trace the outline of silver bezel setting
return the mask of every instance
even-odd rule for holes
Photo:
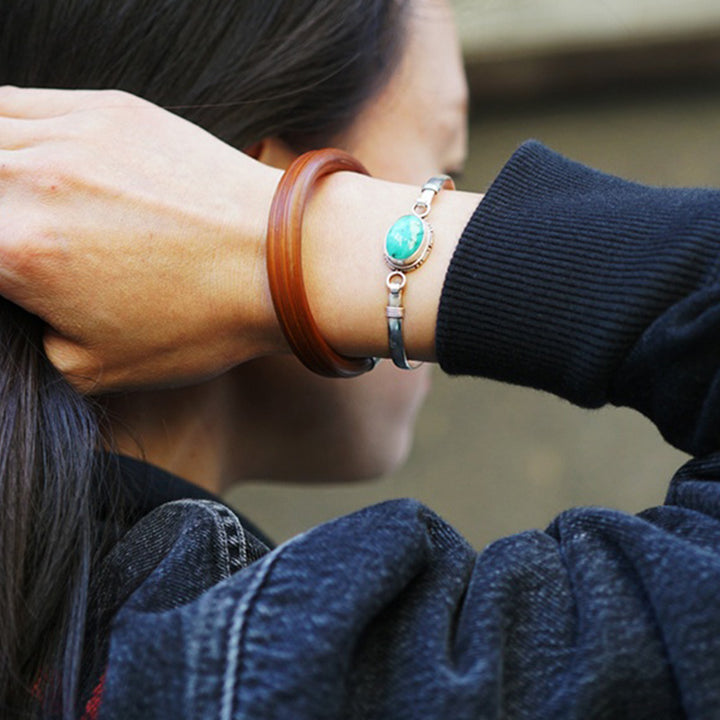
[[[404,272],[409,272],[418,268],[427,260],[432,249],[434,241],[434,233],[432,225],[422,218],[416,216],[421,221],[423,228],[423,239],[416,252],[404,260],[398,260],[390,256],[387,252],[385,238],[383,241],[383,255],[386,263],[392,270],[400,270]],[[387,238],[387,234],[393,226],[391,225],[386,233],[385,237]]]

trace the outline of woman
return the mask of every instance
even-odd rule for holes
[[[600,509],[569,510],[547,529],[502,540],[478,554],[431,512],[409,501],[386,503],[314,529],[231,575],[216,562],[225,546],[206,542],[206,528],[195,522],[191,543],[181,532],[192,511],[171,505],[144,519],[170,527],[149,551],[127,535],[113,567],[137,581],[113,621],[102,713],[107,717],[518,717],[713,717],[720,692],[720,562],[717,434],[719,193],[711,190],[656,190],[602,175],[529,143],[511,158],[485,197],[441,192],[430,215],[439,240],[428,261],[407,281],[405,343],[412,358],[436,359],[450,372],[484,374],[550,390],[583,405],[628,404],[648,414],[671,442],[698,456],[676,476],[665,504],[634,517]],[[279,173],[233,153],[224,144],[139,100],[113,95],[8,90],[0,94],[3,148],[22,147],[28,152],[3,150],[5,216],[15,219],[2,240],[2,292],[52,324],[47,352],[75,383],[86,389],[140,384],[211,375],[226,363],[287,350],[264,283],[264,226]],[[318,325],[335,348],[350,356],[388,355],[382,261],[376,239],[413,201],[418,188],[342,173],[319,185],[303,224],[304,269]],[[133,239],[150,235],[175,282],[141,269]],[[119,250],[103,240],[129,208],[136,209],[136,227]],[[207,253],[221,227],[233,227],[234,254],[224,262]],[[236,290],[211,309],[184,296],[200,298],[207,279]],[[248,329],[224,355],[207,345],[224,326]],[[162,171],[182,155],[193,183],[177,182]],[[147,202],[147,178],[161,174],[163,205]],[[99,148],[112,157],[112,171],[91,169],[86,159]],[[251,292],[229,279],[239,263],[259,285]],[[21,227],[51,197],[51,213],[33,229]],[[143,134],[127,132],[127,119],[143,113]],[[177,208],[190,196],[197,213],[183,219]],[[47,228],[61,228],[65,242],[46,241]],[[179,254],[174,240],[179,226],[189,239]],[[128,572],[127,557],[139,557],[145,569]],[[161,333],[146,332],[146,317],[156,317]],[[51,194],[53,172],[68,185]],[[228,171],[223,183],[213,184],[217,167]],[[81,136],[67,128],[87,118]],[[244,213],[237,213],[236,195],[245,195]],[[138,301],[132,308],[124,299],[130,288]],[[352,324],[336,325],[337,314],[354,319]],[[82,197],[82,223],[73,212]],[[117,272],[124,286],[107,285]]]
[[[106,652],[95,594],[110,602],[105,587],[88,590],[89,577],[108,577],[98,564],[120,534],[160,501],[186,497],[215,498],[160,472],[161,468],[216,494],[242,478],[347,479],[374,476],[401,462],[410,445],[412,422],[427,385],[427,372],[407,375],[385,365],[371,375],[343,384],[317,378],[289,357],[267,358],[235,369],[234,346],[248,344],[250,325],[217,344],[218,333],[209,327],[201,344],[223,359],[210,373],[199,372],[170,351],[165,358],[178,372],[162,381],[166,389],[103,396],[89,409],[60,382],[38,352],[42,327],[5,303],[5,386],[3,502],[7,518],[2,545],[5,589],[0,644],[2,699],[8,713],[20,715],[40,700],[53,712],[61,700],[66,718],[86,702],[99,678],[92,663]],[[140,1],[115,4],[64,2],[5,3],[0,10],[0,80],[39,86],[121,87],[173,108],[239,148],[249,148],[265,163],[283,168],[302,150],[332,143],[353,151],[374,174],[413,183],[462,164],[464,152],[464,78],[448,9],[443,3],[365,2],[229,2],[221,1],[148,6]],[[219,278],[207,283],[203,298],[188,288],[188,308],[175,307],[189,322],[193,307],[221,308],[241,287],[260,296],[266,289],[239,264],[224,288]],[[234,239],[220,231],[213,244],[217,259],[235,253]],[[102,443],[117,450],[125,459],[102,458],[107,466],[98,468],[94,450]],[[449,117],[424,94],[427,90],[455,104]],[[152,242],[149,237],[136,273],[152,266]],[[183,281],[168,266],[162,273],[168,290]],[[226,184],[228,167],[218,169],[211,195]],[[183,254],[191,239],[176,224],[178,249]],[[125,390],[147,386],[129,377],[113,386]],[[181,180],[184,171],[174,160],[167,176]],[[425,41],[437,47],[432,65],[423,50]],[[113,165],[107,155],[90,160],[94,167]],[[149,322],[148,333],[159,338],[162,326]],[[133,214],[125,214],[117,226],[128,228]],[[144,123],[140,113],[131,120],[137,131]],[[82,630],[88,603],[90,631]],[[51,182],[46,189],[52,196],[61,186]],[[430,151],[424,139],[439,134]],[[104,431],[99,434],[94,415],[100,415]],[[97,528],[97,503],[105,522]],[[126,458],[139,458],[153,465],[133,463]],[[83,38],[82,49],[67,38]],[[253,348],[252,355],[267,355],[261,347]]]

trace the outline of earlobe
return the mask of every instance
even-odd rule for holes
[[[245,152],[264,164],[268,165],[277,169],[284,170],[298,157],[298,153],[291,148],[283,141],[276,137],[269,137],[247,148]]]
[[[256,160],[259,160],[263,150],[264,141],[261,140],[257,142],[243,148],[243,153]]]

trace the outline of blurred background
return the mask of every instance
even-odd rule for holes
[[[484,191],[518,144],[532,136],[568,156],[605,171],[650,184],[720,186],[720,3],[713,0],[480,0],[455,0],[473,100],[470,157],[462,187]],[[530,528],[544,528],[556,514],[571,506],[598,505],[634,512],[663,501],[669,479],[687,457],[665,445],[651,423],[627,409],[581,410],[551,396],[489,381],[447,377],[436,369],[433,388],[418,421],[415,445],[407,465],[389,477],[374,482],[345,486],[294,486],[254,483],[234,489],[228,499],[279,542],[320,522],[388,498],[415,496],[457,527],[478,550],[498,537]]]

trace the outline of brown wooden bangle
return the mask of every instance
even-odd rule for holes
[[[350,155],[338,149],[324,149],[305,153],[295,160],[285,172],[276,190],[270,211],[267,236],[267,270],[272,299],[280,326],[291,348],[299,360],[311,371],[327,377],[353,377],[371,370],[376,362],[374,358],[351,358],[338,354],[322,336],[312,315],[303,280],[302,267],[302,223],[306,204],[317,181],[333,172],[348,171],[369,174],[362,164]]]

